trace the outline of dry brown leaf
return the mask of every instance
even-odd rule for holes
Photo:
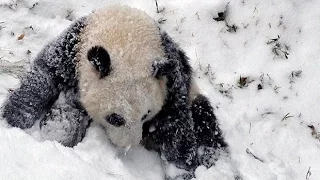
[[[22,40],[25,36],[24,32],[23,34],[21,34],[18,38],[18,40]]]

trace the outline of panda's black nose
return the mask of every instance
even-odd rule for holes
[[[119,115],[115,113],[113,113],[107,116],[106,117],[106,121],[112,125],[117,126],[115,127],[119,127],[125,124],[125,119]]]

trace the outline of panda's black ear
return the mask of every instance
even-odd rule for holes
[[[111,71],[111,62],[109,54],[106,49],[100,46],[94,46],[88,51],[87,56],[87,57],[89,61],[98,72],[99,70],[100,76],[100,78],[102,78],[109,75]]]
[[[172,73],[178,66],[178,62],[174,60],[155,60],[152,65],[153,69],[152,75],[156,78],[160,78],[162,76],[166,76]]]

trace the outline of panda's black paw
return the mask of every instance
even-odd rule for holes
[[[160,78],[162,76],[166,76],[173,72],[178,66],[178,61],[174,60],[156,60],[152,65],[153,70],[152,75],[157,78]]]
[[[8,104],[4,107],[2,117],[6,120],[9,125],[23,129],[31,128],[33,126],[35,119],[35,118],[32,114],[25,112],[22,111],[16,107],[10,104]]]
[[[57,141],[65,146],[70,147],[77,145],[77,143],[81,141],[85,134],[88,124],[90,120],[89,117],[84,114],[81,110],[73,108],[69,105],[65,104],[66,105],[61,105],[53,107],[40,122],[40,135],[42,139],[47,140]]]
[[[209,100],[203,95],[199,94],[192,102],[192,106],[191,107],[192,111],[192,115],[194,122],[195,135],[197,140],[198,147],[197,151],[197,155],[198,163],[207,167],[208,168],[214,165],[217,160],[223,155],[228,155],[228,146],[224,139],[222,131],[219,126],[218,120],[217,120],[212,107]]]
[[[192,117],[194,121],[196,137],[199,145],[202,146],[212,147],[217,149],[226,148],[227,146],[226,142],[225,142],[222,134],[222,130],[220,129],[219,124],[214,113],[214,111],[208,99],[204,96],[200,94],[193,100],[191,110],[192,108]]]
[[[218,158],[227,157],[228,155],[228,153],[225,147],[218,148],[214,147],[210,147],[202,146],[198,148],[197,155],[198,162],[200,165],[204,165],[205,167],[210,168],[210,167],[215,165],[215,163],[220,159]]]

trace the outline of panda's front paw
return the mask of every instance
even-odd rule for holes
[[[11,106],[13,105],[8,104],[4,107],[2,117],[6,120],[9,125],[23,129],[31,128],[33,125],[35,121],[35,117],[31,114],[26,112],[22,112],[21,110],[16,107]]]
[[[178,61],[174,60],[157,60],[153,62],[152,66],[153,70],[152,75],[157,78],[160,78],[162,76],[166,76],[173,72],[178,66]]]
[[[48,140],[57,141],[64,145],[68,147],[72,147],[76,145],[81,141],[85,134],[87,126],[90,120],[90,119],[84,112],[69,105],[65,104],[63,105],[55,105],[46,115],[40,122],[40,135],[43,140]]]

